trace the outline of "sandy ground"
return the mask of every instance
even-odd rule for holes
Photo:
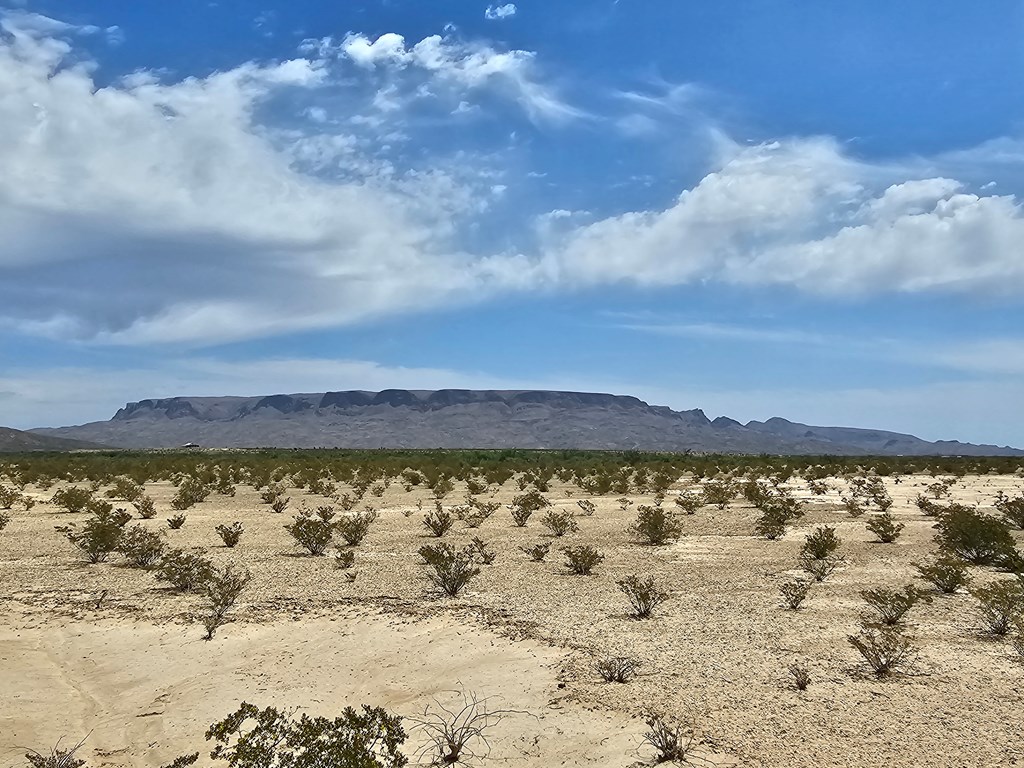
[[[859,590],[914,582],[913,563],[934,550],[932,523],[911,502],[931,478],[907,478],[889,488],[906,529],[897,544],[883,545],[838,507],[838,492],[808,499],[808,513],[781,541],[771,542],[750,535],[756,512],[740,499],[722,511],[709,507],[685,519],[685,536],[673,546],[639,546],[625,531],[636,510],[623,511],[612,497],[596,497],[597,513],[579,518],[580,532],[556,541],[546,563],[531,563],[518,547],[551,538],[536,519],[518,529],[503,508],[476,531],[458,523],[445,539],[460,545],[479,535],[499,554],[460,598],[449,600],[430,595],[416,549],[430,541],[414,504],[429,497],[424,489],[406,493],[394,482],[382,497],[365,497],[381,514],[356,554],[357,580],[349,584],[330,559],[303,556],[282,528],[298,505],[326,502],[293,490],[290,510],[274,515],[247,486],[232,498],[216,496],[188,511],[184,528],[166,533],[172,546],[201,548],[218,561],[244,564],[254,575],[232,622],[207,643],[193,617],[200,598],[171,594],[146,573],[119,564],[85,565],[52,527],[76,519],[42,503],[28,512],[17,510],[0,541],[0,765],[17,765],[20,746],[47,747],[60,736],[76,740],[87,734],[91,765],[154,766],[176,754],[204,749],[204,729],[245,700],[330,714],[346,705],[379,704],[412,715],[459,684],[521,713],[494,727],[490,763],[512,765],[628,766],[653,757],[640,743],[645,710],[694,719],[704,757],[717,763],[750,766],[1024,766],[1024,666],[1014,659],[1008,641],[986,638],[973,598],[966,591],[913,609],[907,625],[921,651],[910,673],[882,681],[869,674],[845,638],[857,629],[865,608]],[[777,586],[792,577],[804,534],[822,522],[837,527],[845,565],[814,589],[800,612],[783,610]],[[653,576],[672,597],[650,621],[631,620],[616,580],[633,573]],[[990,505],[998,490],[1019,494],[1024,482],[1015,476],[967,477],[952,490],[954,499]],[[595,656],[633,655],[644,663],[640,677],[625,685],[602,683],[592,669]],[[591,543],[607,556],[591,578],[568,574],[558,547]],[[241,520],[246,530],[236,549],[221,547],[214,525]],[[809,666],[814,681],[804,693],[794,691],[785,668],[796,660]],[[162,514],[145,526],[166,529],[171,485],[149,486]],[[579,490],[556,485],[547,495],[560,507],[576,508]],[[978,582],[1006,576],[985,569],[972,569]],[[518,491],[509,483],[493,498],[507,503]]]

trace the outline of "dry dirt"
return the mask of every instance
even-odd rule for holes
[[[405,716],[419,713],[435,699],[448,703],[459,685],[517,713],[493,727],[488,764],[519,766],[624,766],[652,762],[653,752],[641,744],[644,711],[657,711],[694,721],[702,764],[756,766],[931,767],[1024,765],[1024,665],[1015,660],[1008,641],[986,637],[974,599],[964,591],[914,608],[906,625],[921,650],[909,673],[881,680],[871,675],[845,637],[856,631],[865,608],[859,590],[915,582],[912,565],[934,550],[932,523],[911,502],[932,478],[913,477],[888,487],[905,530],[896,544],[883,545],[839,507],[837,490],[818,498],[794,484],[809,513],[779,542],[751,536],[755,511],[740,499],[721,511],[710,506],[684,519],[685,533],[678,543],[663,547],[640,546],[625,532],[644,496],[625,512],[613,497],[595,497],[596,514],[579,517],[580,531],[555,541],[546,563],[532,563],[518,547],[551,538],[535,516],[526,528],[516,528],[504,507],[475,531],[458,522],[445,539],[460,546],[479,534],[499,554],[456,600],[431,595],[416,550],[430,541],[415,502],[431,507],[427,490],[404,491],[394,482],[381,497],[365,496],[380,516],[356,552],[357,581],[349,583],[330,557],[305,557],[282,528],[301,503],[314,507],[326,501],[292,489],[292,507],[276,515],[246,486],[233,499],[215,495],[188,511],[183,529],[166,531],[171,546],[204,549],[215,561],[243,564],[254,577],[229,623],[208,643],[194,617],[201,598],[171,594],[144,571],[124,567],[116,556],[106,564],[86,565],[53,527],[77,519],[45,503],[53,492],[26,489],[42,502],[29,511],[15,510],[0,544],[0,766],[20,765],[22,749],[89,737],[82,752],[93,766],[157,766],[182,753],[205,749],[204,729],[243,701],[331,715],[346,705],[383,705]],[[814,588],[801,611],[784,610],[777,586],[797,574],[795,561],[806,532],[826,522],[843,538],[843,566]],[[649,621],[632,620],[615,581],[633,573],[653,576],[672,597]],[[1024,480],[1007,476],[966,477],[953,488],[953,499],[990,505],[998,490],[1019,494]],[[633,655],[644,663],[639,677],[625,685],[603,683],[592,669],[595,656]],[[591,577],[570,575],[558,548],[583,542],[606,555]],[[173,486],[148,485],[161,514],[141,525],[165,530]],[[238,520],[246,530],[235,549],[223,547],[213,527]],[[794,661],[808,665],[814,681],[802,694],[793,688],[786,669]],[[580,490],[556,484],[547,495],[560,508],[575,509]],[[517,491],[509,482],[493,498],[506,504]],[[1005,577],[988,569],[974,569],[978,582]],[[465,491],[458,487],[446,500],[456,504]]]

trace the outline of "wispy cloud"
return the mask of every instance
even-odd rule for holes
[[[516,4],[510,3],[499,5],[491,5],[486,8],[485,13],[485,18],[489,20],[501,20],[513,17],[517,12]]]

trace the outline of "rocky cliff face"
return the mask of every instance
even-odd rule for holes
[[[143,400],[125,405],[111,420],[79,426],[34,430],[35,434],[77,439],[131,448],[173,447],[192,442],[207,447],[493,448],[558,448],[798,454],[905,454],[1024,455],[1024,450],[950,442],[930,443],[909,435],[875,430],[810,426],[779,419],[743,424],[723,416],[710,421],[700,409],[677,411],[629,396],[594,393],[529,390],[390,390],[377,392],[353,391],[249,397],[183,397]]]

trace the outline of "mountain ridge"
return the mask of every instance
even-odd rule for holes
[[[169,448],[192,442],[207,447],[493,448],[552,448],[859,455],[1024,455],[1024,451],[1010,447],[945,441],[929,442],[908,434],[875,429],[813,426],[776,417],[744,424],[723,415],[711,421],[700,408],[678,411],[627,395],[549,390],[387,389],[376,392],[361,390],[251,396],[149,398],[125,404],[110,420],[75,426],[29,430],[36,435],[76,439],[129,448]]]

